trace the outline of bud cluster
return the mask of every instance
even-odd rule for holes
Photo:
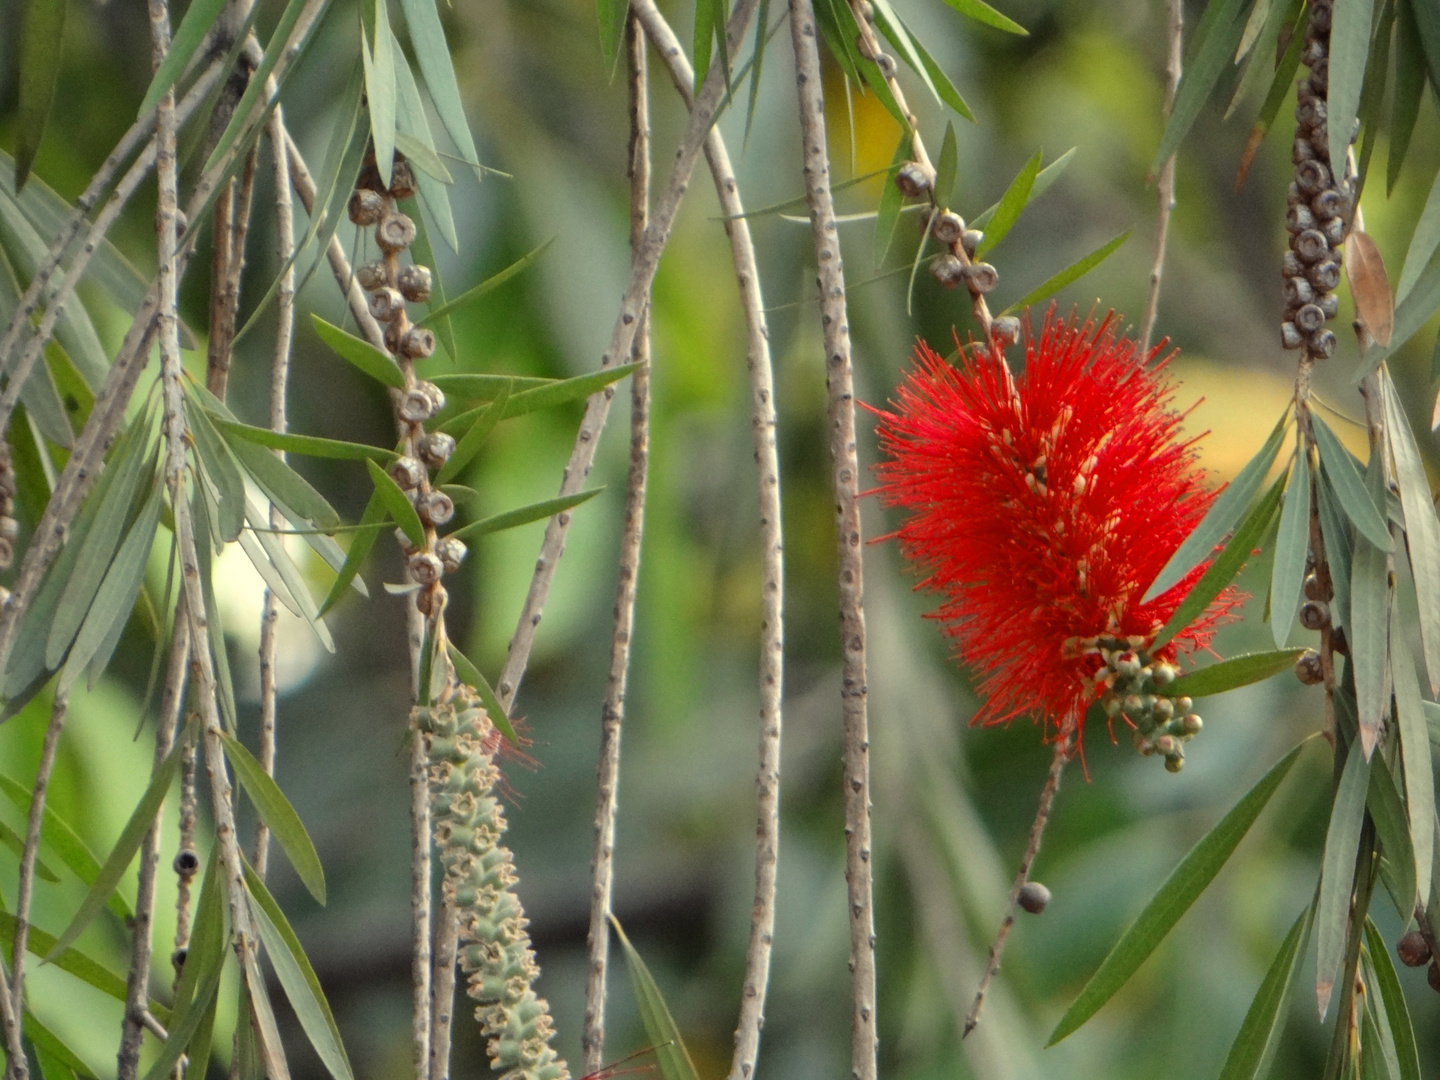
[[[494,789],[500,774],[493,761],[501,738],[469,687],[461,685],[448,701],[415,710],[413,721],[426,744],[435,842],[443,872],[442,891],[459,916],[459,961],[485,1037],[492,1068],[501,1072],[500,1080],[570,1080],[568,1067],[549,1044],[554,1032],[547,1002],[535,994],[532,985],[539,972],[526,928],[528,922],[514,888],[517,881],[511,853],[500,841],[507,825]]]
[[[1281,328],[1282,345],[1288,349],[1304,349],[1312,359],[1326,359],[1334,353],[1337,337],[1324,325],[1336,315],[1338,303],[1335,291],[1340,281],[1344,242],[1351,224],[1353,180],[1346,162],[1331,162],[1327,116],[1329,39],[1334,0],[1317,0],[1311,5],[1303,60],[1310,73],[1298,83],[1297,124],[1293,152],[1294,176],[1287,193],[1287,230],[1291,236],[1282,269],[1282,291],[1286,310]]]
[[[395,409],[406,451],[390,465],[389,474],[414,505],[425,530],[425,543],[416,546],[402,531],[397,533],[411,578],[421,586],[415,601],[420,611],[427,615],[439,611],[447,597],[440,577],[457,571],[466,554],[465,544],[453,538],[437,538],[436,529],[449,523],[455,513],[451,496],[431,486],[431,471],[442,468],[455,448],[455,439],[441,432],[427,432],[425,425],[445,407],[445,394],[433,383],[416,377],[414,363],[433,355],[436,343],[433,331],[410,322],[406,305],[429,300],[433,279],[430,269],[413,263],[402,266],[398,257],[411,246],[417,233],[414,221],[396,208],[396,200],[415,195],[415,177],[406,159],[396,153],[389,188],[384,186],[372,156],[368,158],[349,203],[349,216],[357,226],[372,227],[383,258],[356,268],[356,280],[368,294],[369,312],[382,327],[385,344],[405,377],[405,388],[395,393]]]
[[[1186,696],[1168,697],[1164,691],[1178,677],[1179,671],[1170,663],[1152,660],[1143,638],[1102,636],[1080,642],[1081,652],[1099,657],[1104,665],[1093,677],[1098,689],[1102,687],[1101,704],[1110,721],[1120,718],[1130,725],[1135,746],[1143,756],[1163,756],[1168,771],[1178,773],[1184,766],[1184,745],[1203,729],[1202,718],[1193,711],[1193,701]]]

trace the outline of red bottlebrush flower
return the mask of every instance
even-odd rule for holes
[[[920,586],[944,597],[937,613],[963,662],[979,675],[986,702],[974,722],[996,725],[1022,713],[1038,714],[1056,737],[1081,734],[1085,708],[1106,688],[1098,675],[1105,667],[1095,639],[1121,639],[1108,647],[1136,649],[1156,665],[1209,644],[1215,626],[1239,600],[1229,591],[1172,642],[1150,656],[1144,650],[1201,574],[1201,567],[1163,595],[1142,604],[1143,593],[1213,501],[1191,443],[1180,439],[1181,415],[1169,407],[1171,392],[1158,375],[1164,362],[1147,367],[1134,342],[1115,334],[1113,313],[1099,324],[1047,317],[1039,338],[1027,334],[1024,371],[1013,377],[999,351],[973,344],[957,370],[923,344],[890,412],[877,410],[884,461],[877,467],[882,501],[909,512],[896,536],[905,555],[927,575]]]

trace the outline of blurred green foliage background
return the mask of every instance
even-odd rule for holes
[[[1312,748],[1223,875],[1118,999],[1063,1045],[1041,1049],[1062,1009],[1177,860],[1277,757],[1321,723],[1321,696],[1286,677],[1201,703],[1207,727],[1178,777],[1091,729],[1085,763],[1068,775],[1035,873],[1055,894],[1043,918],[1022,917],[981,1028],[962,1046],[956,1034],[999,917],[1049,759],[1036,728],[968,729],[976,704],[890,544],[867,551],[883,1072],[889,1077],[1212,1078],[1283,933],[1311,895],[1328,802],[1328,756]],[[653,459],[620,793],[616,913],[648,960],[706,1078],[724,1074],[735,1020],[752,887],[759,565],[743,333],[726,242],[707,177],[698,172],[654,288]],[[432,361],[433,370],[564,376],[594,368],[607,339],[627,269],[624,82],[604,70],[591,0],[467,0],[443,11],[482,160],[510,177],[460,178],[453,198],[462,247],[438,258],[452,295],[554,236],[539,265],[455,318],[460,356]],[[1115,308],[1139,322],[1152,261],[1156,195],[1144,177],[1161,129],[1164,5],[1138,0],[1010,0],[1000,6],[1031,32],[1019,39],[966,22],[938,0],[896,3],[973,107],[979,123],[955,119],[961,158],[956,210],[973,215],[995,200],[1030,155],[1078,149],[1070,169],[995,252],[1001,306],[1125,228],[1135,232],[1115,256],[1060,297],[1061,308]],[[761,1075],[796,1080],[842,1075],[847,1067],[848,987],[840,801],[838,633],[822,372],[808,225],[773,214],[754,219],[776,363],[787,548],[787,688],[779,913]],[[278,778],[315,837],[331,884],[329,908],[316,907],[280,859],[272,880],[328,991],[360,1078],[386,1080],[408,1074],[409,929],[405,723],[408,695],[401,601],[378,587],[399,577],[399,559],[387,540],[366,572],[372,598],[349,597],[332,617],[338,654],[317,653],[301,627],[284,650],[296,668],[281,704]],[[563,1053],[578,1060],[596,755],[626,462],[627,393],[619,394],[593,477],[608,489],[579,512],[519,703],[535,763],[509,765],[511,838]],[[1282,122],[1238,194],[1233,176],[1257,100],[1227,123],[1208,108],[1184,148],[1158,329],[1182,350],[1172,369],[1179,408],[1206,397],[1189,419],[1218,482],[1254,453],[1288,398],[1293,362],[1276,335],[1288,143]],[[131,119],[149,78],[149,44],[140,0],[74,0],[55,115],[35,173],[72,199]],[[154,641],[137,621],[109,677],[73,705],[52,797],[101,853],[113,842],[148,777],[149,745],[132,741]],[[908,312],[905,279],[915,231],[875,270],[870,226],[844,232],[860,397],[883,404],[918,335],[940,346],[969,331],[968,298],[919,275]],[[452,590],[452,627],[487,675],[497,673],[539,542],[541,524],[488,538]],[[787,27],[771,44],[749,143],[739,108],[722,120],[750,208],[802,194]],[[578,407],[504,424],[463,481],[483,495],[476,516],[554,495],[579,415]],[[292,428],[335,438],[388,443],[388,404],[302,327],[291,388]],[[330,107],[359,58],[356,3],[338,0],[284,99],[288,120],[313,164],[337,119]],[[37,1010],[74,1041],[100,1076],[112,1075],[120,1007],[43,967],[31,975]],[[1425,108],[1406,172],[1389,201],[1373,181],[1364,208],[1393,277],[1440,157],[1440,130]],[[837,180],[885,167],[899,131],[871,98],[851,102],[835,73],[827,89]],[[231,400],[244,419],[263,422],[269,350],[265,318],[239,349]],[[1323,1036],[1308,995],[1298,994],[1275,1075],[1300,1078],[1318,1072]],[[0,728],[0,771],[29,785],[47,712],[42,701]],[[252,670],[259,585],[238,571],[225,579],[234,669]],[[1391,363],[1417,430],[1429,430],[1429,330]],[[300,467],[352,521],[369,493],[364,471],[349,463],[304,461]],[[0,0],[0,147],[13,132],[16,0]],[[653,68],[657,177],[664,177],[684,114],[659,66]],[[276,271],[263,167],[246,289],[253,303]],[[1439,1012],[1421,973],[1405,971],[1427,1070],[1440,1060]],[[644,1045],[623,972],[612,972],[610,1057]],[[140,200],[114,237],[142,270],[154,269],[150,208]],[[1265,645],[1258,600],[1216,643],[1221,656]],[[41,883],[36,922],[56,932],[79,900],[76,889]],[[1358,413],[1343,346],[1320,392],[1342,412]],[[457,1023],[456,1078],[485,1071],[473,1024]],[[121,967],[123,936],[114,921],[92,927],[83,943]],[[911,93],[933,152],[947,120],[917,86]],[[322,270],[302,302],[339,321],[334,284]],[[205,269],[199,259],[190,279],[192,325],[204,326]],[[323,1072],[293,1025],[292,1067],[307,1078]],[[842,195],[842,213],[874,209],[875,180]],[[255,731],[254,675],[241,674],[243,726]],[[866,533],[881,537],[896,524],[871,502]],[[13,893],[14,859],[0,855],[0,891]],[[663,5],[687,41],[689,5]],[[117,310],[104,328],[114,345],[128,321]],[[1393,937],[1395,912],[1378,903],[1381,928]],[[867,424],[861,461],[876,460]]]

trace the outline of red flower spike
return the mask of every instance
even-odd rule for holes
[[[979,675],[986,702],[973,721],[996,725],[1023,713],[1039,714],[1050,737],[1081,736],[1085,709],[1115,681],[1117,657],[1138,656],[1147,688],[1151,668],[1208,645],[1216,627],[1241,600],[1229,589],[1172,642],[1151,654],[1147,646],[1205,569],[1202,565],[1166,593],[1144,604],[1143,593],[1213,501],[1191,443],[1180,439],[1181,415],[1170,408],[1171,390],[1158,376],[1166,361],[1147,367],[1135,344],[1115,334],[1113,313],[1099,323],[1055,319],[1051,311],[1038,338],[1027,332],[1025,369],[1014,377],[997,349],[972,343],[957,370],[923,344],[890,412],[877,410],[880,444],[887,459],[877,467],[882,501],[909,512],[896,536],[904,553],[926,576],[919,587],[942,594],[943,603],[933,617],[943,622],[961,660]],[[1173,771],[1182,761],[1177,740],[1156,743],[1167,728],[1150,723],[1150,697],[1135,735],[1143,753],[1161,752]],[[1112,708],[1135,726],[1135,708]]]

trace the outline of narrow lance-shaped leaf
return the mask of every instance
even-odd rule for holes
[[[456,374],[452,375],[437,375],[431,381],[449,397],[471,400],[492,401],[503,394],[506,398],[513,392],[556,385],[564,380],[550,378],[515,376],[500,374]]]
[[[282,433],[263,428],[212,417],[216,427],[226,436],[245,440],[266,447],[313,457],[344,460],[372,459],[382,464],[388,464],[398,456],[394,450],[363,444],[286,432]]]
[[[333,351],[372,378],[393,389],[403,389],[405,384],[403,375],[393,359],[366,341],[350,334],[320,317],[312,313],[312,320],[318,334]]]
[[[1318,415],[1312,414],[1311,421],[1321,462],[1346,515],[1359,532],[1381,551],[1388,552],[1392,549],[1388,526],[1352,459],[1333,432]]]
[[[1007,306],[1006,312],[1031,306],[1068,286],[1096,267],[1118,249],[1131,236],[1131,230],[1127,230],[1096,250],[1055,275],[1021,298]]]
[[[55,59],[61,54],[66,18],[67,0],[27,0],[21,21],[19,48],[19,98],[16,123],[15,184],[17,191],[23,188],[32,166],[49,117],[61,68]]]
[[[475,691],[490,720],[506,739],[514,745],[518,745],[518,738],[510,721],[492,688],[477,667],[452,643],[447,643],[447,652],[458,676]]]
[[[406,62],[402,56],[396,56],[388,20],[388,0],[374,0],[373,11],[374,40],[371,52],[365,39],[365,29],[362,25],[362,57],[365,61],[365,84],[371,124],[371,137],[381,181],[385,188],[390,187],[394,159],[398,93],[396,75],[397,64]]]
[[[1433,869],[1435,813],[1435,794],[1429,734],[1417,675],[1397,605],[1392,605],[1390,662],[1401,747],[1406,809],[1412,850],[1414,854],[1417,893],[1422,899],[1429,896]]]
[[[284,991],[302,1027],[321,1060],[335,1080],[353,1080],[353,1073],[334,1018],[314,970],[290,924],[262,881],[247,864],[245,868],[245,879],[253,915],[262,940]]]
[[[1386,661],[1389,640],[1390,572],[1386,553],[1362,536],[1356,536],[1351,563],[1351,596],[1347,639],[1354,678],[1362,749],[1368,760],[1376,744],[1381,726],[1388,714],[1389,698]],[[1380,458],[1377,452],[1367,472],[1372,496],[1383,500],[1385,493]]]
[[[1348,624],[1350,605],[1350,566],[1352,558],[1350,535],[1331,483],[1322,468],[1316,475],[1316,499],[1334,594],[1331,604],[1331,617],[1333,625],[1343,627]]]
[[[1029,31],[982,0],[944,0],[948,5],[961,14],[976,21],[1003,31],[1022,36],[1028,36]]]
[[[227,444],[246,471],[287,516],[298,515],[302,520],[327,533],[337,531],[340,525],[339,515],[319,493],[288,464],[257,444],[248,440],[237,438]],[[369,464],[374,464],[373,459],[367,458]]]
[[[1289,637],[1300,598],[1309,546],[1310,500],[1310,468],[1302,440],[1301,449],[1294,462],[1281,514],[1277,536],[1270,599],[1270,617],[1273,640],[1277,648],[1282,648]]]
[[[916,45],[907,29],[887,0],[872,0],[875,26],[894,48],[898,56],[917,74],[938,103],[945,103],[937,88],[932,81],[928,68],[922,60]],[[936,186],[937,197],[948,196],[948,189]]]
[[[425,325],[440,319],[487,294],[517,276],[538,260],[556,239],[552,236],[514,263],[450,300],[430,309],[417,321],[417,325]]]
[[[18,858],[22,858],[25,847],[24,839],[19,832],[3,821],[0,821],[0,844],[10,849]],[[50,883],[58,883],[61,879],[44,860],[37,858],[35,863],[36,875],[40,880]]]
[[[1217,497],[1202,520],[1177,550],[1144,594],[1144,602],[1148,602],[1172,588],[1208,557],[1224,540],[1246,513],[1280,451],[1288,424],[1288,412],[1281,416],[1263,446]]]
[[[183,736],[155,771],[150,782],[106,861],[70,923],[59,937],[49,955],[54,956],[71,946],[107,901],[133,858],[145,834],[153,823],[167,792],[177,773],[181,757],[189,740]]]
[[[1425,59],[1418,29],[1409,0],[1397,0],[1396,9],[1397,25],[1395,35],[1396,57],[1392,110],[1389,128],[1390,142],[1387,170],[1386,196],[1391,194],[1400,176],[1418,117],[1425,84]]]
[[[942,207],[948,207],[958,172],[958,147],[953,122],[947,121],[945,135],[943,139],[937,165],[935,188],[937,202]]]
[[[1042,164],[1042,155],[1038,151],[1024,166],[1011,183],[997,205],[995,212],[984,230],[984,236],[976,250],[976,259],[982,258],[1003,240],[1028,204]]]
[[[467,164],[473,166],[478,181],[483,178],[483,170],[479,167],[477,152],[465,115],[451,58],[451,52],[446,42],[436,0],[401,0],[401,6],[418,64],[440,121]],[[629,5],[621,0],[613,0],[612,21],[618,16],[618,27],[608,27],[616,34],[623,32],[624,17]],[[606,53],[606,59],[613,64],[614,54]]]
[[[137,119],[143,117],[158,105],[161,98],[178,80],[203,40],[215,24],[225,0],[195,0],[187,8],[179,27],[175,31],[168,50],[152,78],[151,83],[137,113]]]
[[[1332,162],[1344,161],[1360,102],[1371,38],[1371,26],[1373,15],[1373,0],[1336,0],[1333,7],[1332,24],[1330,35],[1327,106],[1329,155]]]
[[[452,537],[468,541],[480,536],[545,519],[570,510],[599,494],[604,488],[598,488],[539,502],[489,517],[473,523],[451,533]]]
[[[1123,986],[1220,871],[1296,761],[1308,738],[1290,751],[1225,815],[1212,831],[1191,849],[1132,925],[1124,933],[1052,1032],[1046,1046],[1055,1044],[1082,1026]]]
[[[628,0],[597,0],[596,5],[599,24],[601,52],[607,67],[613,72],[617,62],[624,33],[624,28],[629,9]],[[420,3],[424,0],[410,0],[414,3]]]
[[[1234,579],[1267,529],[1278,508],[1284,481],[1283,477],[1277,481],[1238,527],[1231,539],[1179,605],[1154,639],[1151,649],[1158,649],[1169,642],[1200,615],[1209,605]]]
[[[589,397],[634,371],[638,364],[628,363],[598,370],[593,372],[511,395],[499,419],[507,419]],[[477,409],[455,416],[441,425],[441,430],[451,433],[463,430],[480,415],[481,410]]]
[[[912,136],[907,132],[902,132],[881,190],[876,223],[874,267],[878,270],[884,263],[892,244],[904,201],[904,197],[895,182],[899,169],[907,162],[912,151]]]
[[[24,1010],[22,1028],[23,1033],[37,1052],[49,1054],[73,1072],[81,1076],[93,1079],[97,1075],[75,1052],[37,1018],[27,1004]]]
[[[1417,1044],[1410,1015],[1400,983],[1385,942],[1372,920],[1367,917],[1365,925],[1366,942],[1396,1054],[1401,1080],[1420,1080],[1421,1075]]]
[[[698,1074],[674,1020],[650,972],[613,915],[610,920],[620,941],[626,960],[639,1012],[648,1038],[653,1045],[661,1080],[698,1080]]]
[[[1180,145],[1233,55],[1244,30],[1245,22],[1242,16],[1249,6],[1246,0],[1215,0],[1206,7],[1193,35],[1173,106],[1150,170],[1152,174],[1158,173],[1163,163]]]
[[[289,601],[287,605],[296,615],[304,620],[328,652],[335,652],[335,643],[317,608],[302,574],[286,550],[281,538],[267,529],[267,518],[253,503],[247,505],[247,514],[252,530],[242,536],[242,541],[251,541],[245,552],[269,586],[284,603],[288,593]],[[266,564],[272,572],[268,573],[263,568]]]
[[[1308,20],[1308,7],[1301,7],[1299,17],[1290,29],[1290,42],[1279,62],[1260,110],[1246,143],[1237,169],[1235,186],[1237,193],[1242,189],[1252,163],[1282,106],[1290,98],[1305,39]]]
[[[126,997],[126,980],[96,960],[70,947],[55,955],[48,963],[70,974],[115,1000],[124,1001]],[[53,948],[57,939],[32,924],[27,931],[27,952],[44,958]],[[16,929],[16,918],[12,915],[0,910],[0,936],[8,942],[12,940]],[[169,1022],[170,1010],[161,1003],[151,1000],[149,1008],[162,1023]]]
[[[920,35],[915,34],[898,14],[895,14],[896,25],[908,33],[914,50],[920,60],[922,73],[928,78],[930,86],[941,101],[967,120],[974,122],[976,118],[972,111],[950,79],[926,48]]]
[[[1385,401],[1387,444],[1395,464],[1396,480],[1405,519],[1406,541],[1417,600],[1418,616],[1426,669],[1432,694],[1440,694],[1440,524],[1431,495],[1428,477],[1406,415],[1388,373],[1382,373],[1381,380]]]
[[[1382,856],[1380,863],[1382,879],[1391,895],[1403,924],[1413,916],[1418,895],[1415,868],[1415,854],[1411,843],[1408,818],[1403,798],[1397,786],[1398,780],[1391,772],[1382,755],[1371,759],[1366,806],[1374,825]]]
[[[231,735],[222,733],[227,756],[240,783],[256,808],[257,813],[271,831],[309,892],[322,906],[326,901],[326,890],[323,871],[318,855],[299,817],[288,799],[246,747]]]
[[[1322,1021],[1328,1008],[1345,944],[1355,862],[1365,810],[1369,781],[1369,763],[1352,743],[1336,792],[1329,822],[1322,864],[1320,891],[1316,912],[1317,956],[1316,1001]]]
[[[357,580],[358,570],[374,544],[379,530],[367,526],[377,526],[383,523],[387,516],[384,500],[377,489],[372,495],[361,518],[360,527],[355,534],[337,577],[319,610],[322,617],[331,609],[353,580]]]
[[[191,397],[187,402],[186,426],[194,441],[196,454],[205,475],[215,486],[218,496],[217,522],[220,540],[228,543],[237,539],[244,523],[245,487],[238,462],[210,421],[204,410],[195,406]]]
[[[1198,697],[1218,694],[1263,680],[1292,667],[1297,658],[1305,652],[1305,648],[1292,648],[1273,651],[1238,655],[1181,677],[1157,692],[1170,697],[1181,696]]]
[[[1308,940],[1313,909],[1308,905],[1292,926],[1260,984],[1229,1052],[1219,1080],[1253,1080],[1266,1074],[1279,1038],[1279,1019],[1284,1015]]]
[[[397,522],[410,541],[419,548],[425,545],[425,533],[415,508],[395,481],[373,461],[366,460],[377,495],[388,512]]]

